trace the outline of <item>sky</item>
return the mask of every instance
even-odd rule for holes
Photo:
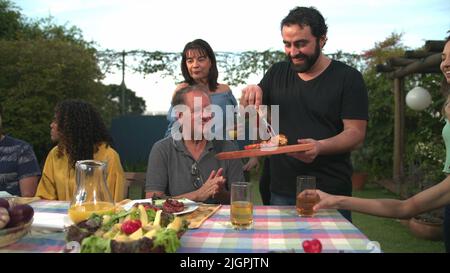
[[[403,34],[403,44],[411,48],[421,47],[426,40],[441,40],[445,38],[450,27],[450,0],[411,0],[407,1],[395,0],[318,0],[312,1],[274,0],[102,0],[12,0],[26,17],[37,19],[52,16],[57,23],[80,28],[86,41],[95,41],[98,49],[129,50],[141,49],[149,51],[181,52],[186,43],[200,37],[207,41],[215,51],[239,52],[249,50],[284,50],[280,32],[280,21],[288,14],[289,10],[297,6],[314,6],[322,13],[328,26],[328,41],[324,49],[324,53],[333,53],[339,50],[350,53],[360,53],[373,47],[375,43],[383,40],[394,32]],[[163,78],[158,75],[145,76],[126,71],[125,85],[146,100],[148,114],[168,111],[172,94],[176,84],[172,78]],[[121,84],[121,72],[105,75],[104,84]],[[233,94],[238,98],[244,86],[232,86]],[[262,75],[255,75],[249,79],[248,84],[258,83]]]

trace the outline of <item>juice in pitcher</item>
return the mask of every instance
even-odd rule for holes
[[[112,203],[106,202],[100,202],[94,203],[90,202],[92,203],[84,203],[80,205],[75,205],[69,208],[68,214],[70,219],[76,224],[83,221],[88,219],[93,213],[100,215],[101,215],[114,212],[114,206]]]
[[[115,211],[115,206],[108,188],[106,184],[106,162],[91,160],[76,161],[76,174],[77,188],[71,202],[68,212],[69,217],[75,224],[88,219],[93,213],[101,215]]]

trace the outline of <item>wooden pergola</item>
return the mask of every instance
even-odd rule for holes
[[[389,78],[394,82],[393,89],[395,109],[394,123],[394,132],[393,181],[380,181],[381,184],[392,191],[401,194],[402,185],[405,179],[404,164],[405,140],[405,97],[404,80],[406,76],[414,74],[435,73],[441,73],[440,69],[441,55],[446,41],[429,40],[425,42],[424,50],[406,51],[403,57],[394,57],[387,60],[385,64],[378,65],[376,68],[378,73],[387,73]],[[444,78],[442,85],[441,92],[445,91],[447,84]]]

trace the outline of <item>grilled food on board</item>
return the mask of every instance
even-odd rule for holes
[[[257,149],[264,148],[268,148],[272,147],[283,146],[287,145],[288,141],[287,137],[286,136],[282,134],[278,134],[268,140],[260,142],[261,143],[252,144],[244,146],[244,149],[247,150]]]

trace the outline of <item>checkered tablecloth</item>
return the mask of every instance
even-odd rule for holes
[[[203,224],[200,229],[190,230],[183,235],[179,252],[186,253],[204,252],[211,253],[219,252],[244,253],[289,252],[303,252],[302,241],[315,238],[321,241],[323,248],[323,252],[370,252],[373,246],[365,235],[343,217],[335,210],[323,210],[311,218],[303,218],[298,216],[294,207],[286,206],[255,206],[254,211],[254,222],[253,229],[241,231],[235,230],[231,227],[229,212],[230,206],[223,206],[220,210]]]
[[[304,240],[316,238],[320,240],[323,246],[323,252],[370,252],[371,244],[367,237],[335,210],[322,210],[312,218],[302,218],[296,215],[295,207],[285,206],[254,206],[254,224],[252,229],[241,231],[234,230],[230,223],[229,214],[230,206],[222,206],[220,210],[203,223],[199,229],[189,230],[181,237],[181,247],[177,252],[184,253],[194,253],[198,252],[211,253],[221,252],[236,253],[298,252],[303,252],[301,245]],[[61,252],[65,244],[63,232],[47,232],[33,231],[15,244],[0,248],[0,252]],[[31,204],[37,212],[67,213],[69,203],[56,201],[39,201]]]

